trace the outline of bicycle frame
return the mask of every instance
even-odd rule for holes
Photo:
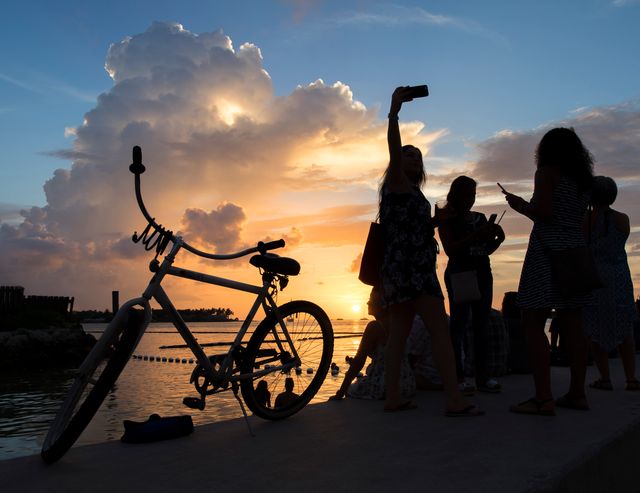
[[[208,379],[223,391],[228,389],[229,382],[236,382],[243,379],[249,379],[292,367],[299,364],[300,359],[273,297],[270,292],[274,287],[275,276],[263,275],[263,282],[262,287],[173,266],[176,255],[184,245],[182,238],[178,236],[169,254],[165,256],[162,262],[152,278],[142,296],[148,302],[152,297],[168,313],[175,327],[204,370]],[[219,372],[215,371],[211,361],[195,338],[161,285],[162,280],[168,275],[185,278],[200,282],[255,294],[256,298],[223,361]],[[293,362],[247,374],[233,375],[234,360],[232,355],[241,345],[250,325],[254,319],[258,310],[262,306],[266,314],[273,313],[293,354]],[[274,329],[274,338],[279,348],[283,350],[283,341]]]

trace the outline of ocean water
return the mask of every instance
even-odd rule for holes
[[[181,401],[186,396],[198,396],[189,379],[194,365],[175,361],[194,357],[188,348],[160,349],[160,346],[183,345],[183,340],[170,323],[155,323],[149,325],[133,355],[174,358],[174,362],[153,362],[135,358],[131,359],[98,412],[76,444],[88,444],[119,439],[124,431],[123,420],[145,421],[150,414],[156,413],[162,416],[191,415],[196,426],[243,416],[240,407],[231,391],[209,396],[205,410],[201,411],[186,408]],[[39,453],[46,432],[71,382],[71,372],[60,370],[43,370],[35,369],[17,372],[6,372],[0,375],[0,460]],[[355,354],[367,320],[348,321],[335,319],[332,323],[335,337],[333,361],[341,368],[337,375],[328,374],[321,388],[312,402],[326,401],[338,388],[346,370],[345,356]],[[215,323],[190,323],[189,327],[201,344],[232,341],[240,326],[241,322],[219,322]],[[86,324],[84,330],[99,337],[106,324]],[[225,351],[223,347],[204,348],[207,355]]]

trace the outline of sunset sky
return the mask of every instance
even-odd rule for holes
[[[303,271],[280,296],[281,301],[302,298],[317,302],[333,317],[363,317],[369,288],[358,282],[356,273],[368,226],[376,216],[378,180],[387,163],[386,118],[391,93],[397,85],[429,84],[431,96],[408,104],[400,114],[403,141],[422,148],[429,178],[424,192],[433,204],[445,196],[451,179],[464,173],[479,181],[477,211],[500,213],[507,208],[495,181],[529,199],[532,188],[534,147],[544,132],[554,126],[573,126],[596,158],[595,174],[613,176],[620,188],[616,208],[630,215],[633,230],[627,246],[636,292],[640,283],[640,0],[606,0],[513,2],[441,1],[168,1],[54,2],[22,0],[4,3],[0,44],[0,285],[24,285],[27,294],[75,296],[77,309],[109,308],[111,290],[120,290],[122,300],[139,294],[148,281],[149,253],[129,239],[146,226],[135,203],[130,165],[132,145],[141,145],[147,171],[143,176],[143,192],[150,210],[159,221],[203,249],[223,253],[253,245],[259,240],[285,238],[288,246],[281,254],[299,259]],[[503,223],[508,239],[492,258],[495,281],[494,306],[500,305],[504,291],[516,289],[531,222],[507,210]],[[178,308],[227,306],[243,317],[251,297],[177,279],[164,284]],[[175,264],[254,283],[259,282],[258,272],[245,261],[221,262],[201,261],[185,253]],[[439,275],[443,273],[446,256],[439,257]]]

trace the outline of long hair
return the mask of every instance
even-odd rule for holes
[[[420,175],[417,181],[414,185],[420,189],[426,182],[426,174],[422,160],[422,154],[419,148],[409,144],[402,146],[402,154],[406,151],[411,149],[415,149],[419,154],[421,163],[422,163]],[[390,162],[382,176],[380,181],[378,193],[379,197],[379,204],[381,203],[382,197],[382,191],[387,179],[389,168]],[[378,215],[379,218],[379,212]]]
[[[550,130],[543,136],[536,150],[536,160],[537,168],[550,167],[557,169],[563,175],[575,181],[580,191],[591,190],[593,178],[593,157],[572,128],[559,127]]]
[[[447,195],[447,208],[457,215],[460,211],[460,200],[463,194],[471,187],[476,187],[477,185],[476,181],[468,176],[462,175],[454,179],[450,186],[450,189]]]

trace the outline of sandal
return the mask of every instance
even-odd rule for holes
[[[589,384],[589,387],[592,388],[602,390],[613,390],[613,387],[611,381],[607,379],[601,379],[601,378],[596,380]]]
[[[559,407],[576,410],[586,411],[590,409],[585,397],[576,400],[569,396],[569,393],[556,400],[555,404]]]
[[[640,389],[640,381],[635,378],[631,378],[633,379],[628,379],[626,385],[625,390],[630,391],[639,391]]]
[[[416,403],[410,400],[408,400],[399,405],[395,407],[389,408],[384,407],[384,412],[397,412],[417,409],[418,407]]]
[[[447,410],[445,414],[448,417],[474,417],[483,415],[486,413],[476,405],[470,405],[462,409],[456,411],[452,410]]]
[[[555,416],[555,407],[549,405],[555,402],[553,398],[547,399],[540,401],[534,397],[526,401],[511,406],[509,411],[519,414],[527,414],[545,416]]]

